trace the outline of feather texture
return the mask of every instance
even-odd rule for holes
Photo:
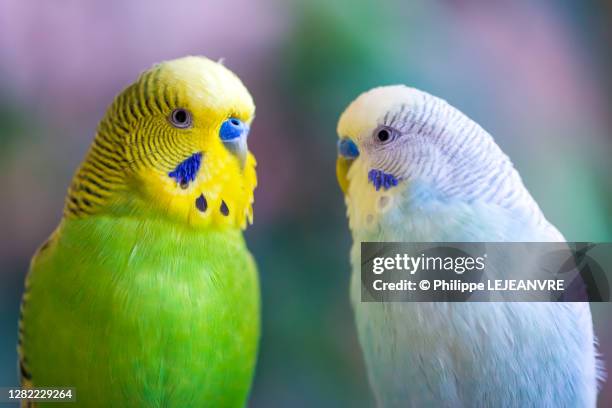
[[[411,242],[556,242],[565,240],[557,229],[547,221],[527,190],[509,159],[482,128],[445,102],[426,93],[402,86],[376,88],[360,96],[343,113],[338,126],[339,136],[353,139],[359,147],[360,155],[344,173],[349,185],[345,189],[349,223],[353,235],[351,293],[359,336],[371,383],[379,405],[385,407],[413,406],[476,407],[595,407],[598,379],[603,375],[597,361],[590,309],[586,303],[361,303],[360,246],[362,241]],[[371,169],[377,169],[402,180],[396,188],[379,190],[367,179]],[[381,126],[392,127],[399,135],[393,143],[379,143],[375,131]]]
[[[57,239],[33,261],[28,281],[28,292],[24,301],[21,357],[26,361],[32,384],[38,387],[75,386],[78,402],[85,406],[243,406],[247,397],[254,367],[259,329],[259,296],[255,265],[238,230],[199,231],[152,217],[142,218],[119,218],[97,215],[81,219],[65,220],[57,231]]]
[[[253,191],[256,185],[255,160],[251,153],[239,158],[225,147],[218,133],[222,123],[231,117],[250,124],[255,109],[250,95],[238,78],[223,66],[201,57],[188,57],[155,65],[116,97],[100,124],[91,147],[73,179],[67,195],[63,219],[53,235],[34,256],[26,282],[19,336],[20,369],[23,387],[75,387],[79,406],[201,406],[244,407],[253,375],[259,336],[259,291],[256,267],[240,232],[252,218]],[[181,114],[180,126],[174,121],[177,109]]]

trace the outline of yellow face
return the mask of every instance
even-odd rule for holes
[[[137,82],[127,88],[116,98],[99,126],[95,140],[70,189],[66,205],[67,216],[83,216],[101,211],[125,212],[129,213],[151,211],[194,226],[233,226],[244,227],[252,218],[253,191],[256,185],[255,159],[247,149],[247,135],[254,113],[254,104],[248,91],[235,75],[220,64],[201,57],[188,57],[158,64],[142,74]]]
[[[393,208],[397,197],[406,186],[406,182],[398,179],[392,188],[375,188],[369,177],[369,171],[381,168],[381,163],[391,162],[379,159],[384,149],[396,149],[395,142],[391,137],[396,131],[386,124],[389,118],[394,116],[401,107],[415,105],[415,96],[412,89],[404,86],[388,86],[376,88],[362,94],[351,103],[342,114],[337,125],[338,141],[338,153],[336,165],[336,173],[339,185],[345,196],[350,222],[351,229],[360,229],[374,226],[381,215]],[[382,139],[381,134],[387,137]]]

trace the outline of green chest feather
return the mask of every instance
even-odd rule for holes
[[[34,386],[75,386],[78,401],[86,406],[243,406],[247,398],[255,362],[259,332],[259,293],[256,268],[238,230],[199,231],[159,220],[128,218],[119,219],[97,216],[86,219],[65,221],[52,243],[38,255],[32,265],[24,300],[22,330],[22,359]]]

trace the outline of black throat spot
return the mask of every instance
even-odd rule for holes
[[[220,212],[225,216],[228,216],[229,214],[229,209],[227,205],[224,200],[222,200],[220,208]]]
[[[207,201],[203,194],[200,194],[200,196],[196,198],[195,203],[197,209],[201,212],[205,212],[207,209]]]

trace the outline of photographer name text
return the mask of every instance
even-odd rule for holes
[[[468,293],[484,291],[492,292],[537,291],[551,291],[556,292],[564,290],[564,280],[544,279],[540,280],[530,279],[524,279],[520,280],[512,279],[492,279],[481,282],[465,282],[458,279],[446,280],[431,280],[424,279],[416,281],[405,279],[395,282],[387,282],[380,279],[373,281],[373,289],[377,291],[434,291],[447,292],[451,291],[456,292]]]

